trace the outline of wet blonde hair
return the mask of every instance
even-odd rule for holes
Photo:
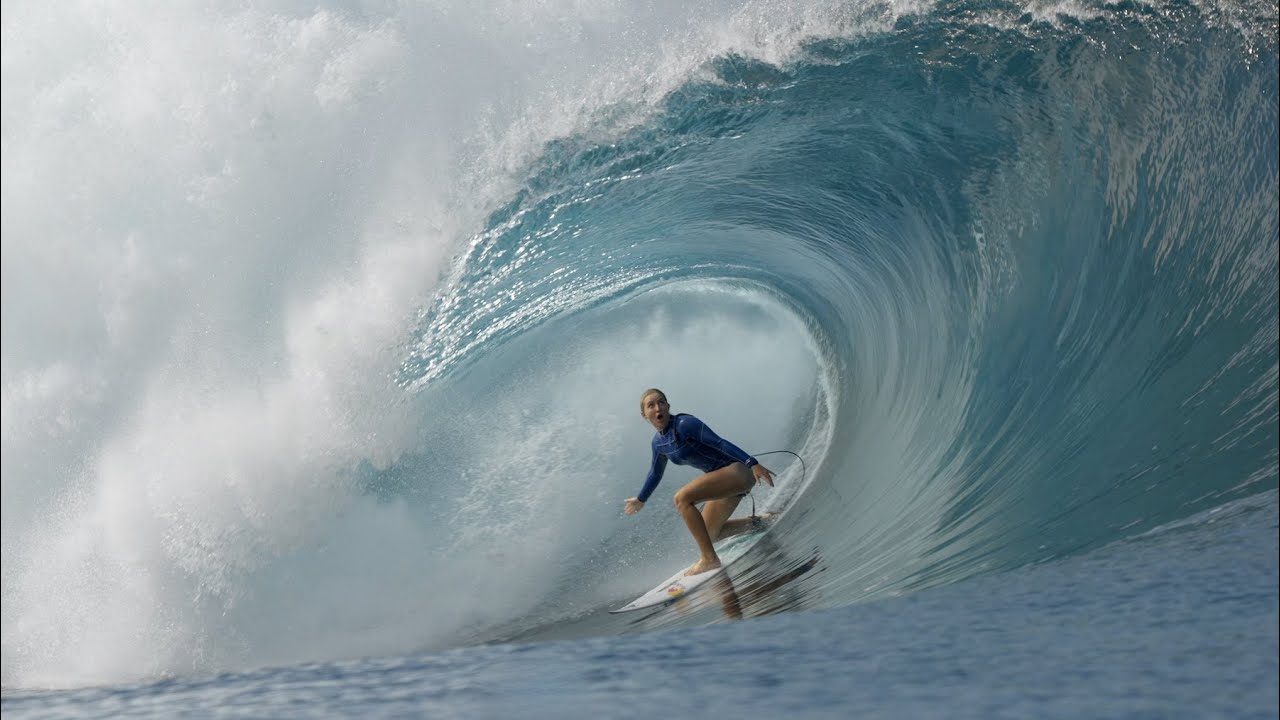
[[[668,398],[663,391],[657,388],[647,388],[642,394],[640,401],[640,407],[643,415],[644,411],[645,399],[650,395],[656,393],[662,396],[663,400],[669,402]]]

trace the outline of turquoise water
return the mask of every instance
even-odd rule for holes
[[[1276,716],[1279,96],[1275,6],[1166,4],[1059,5],[956,2],[913,6],[851,3],[572,7],[274,5],[207,12],[177,4],[153,17],[106,9],[107,25],[30,5],[5,10],[3,710],[6,716],[289,715],[626,716],[697,693],[703,705],[822,717],[1272,717]],[[658,612],[608,615],[689,560],[694,549],[668,499],[691,474],[673,469],[642,514],[623,516],[649,461],[638,393],[651,385],[752,453],[789,449],[805,457],[763,456],[780,480],[749,502],[783,513],[772,531],[713,586]]]

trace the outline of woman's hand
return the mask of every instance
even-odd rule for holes
[[[754,476],[757,483],[766,483],[769,487],[774,487],[774,478],[773,473],[762,465],[756,464],[751,468]]]
[[[645,503],[636,498],[630,498],[625,501],[625,513],[629,515],[640,511],[644,507]]]

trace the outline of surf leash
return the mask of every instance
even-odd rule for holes
[[[758,457],[777,454],[787,454],[791,455],[797,459],[801,466],[801,485],[803,486],[804,477],[807,469],[803,459],[799,454],[788,450],[777,450],[758,453],[753,453],[753,457]],[[748,492],[748,497],[750,497],[752,502],[752,509],[750,517],[754,520],[759,519],[755,512],[755,505],[753,492]]]

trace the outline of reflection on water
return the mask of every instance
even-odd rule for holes
[[[704,613],[720,612],[726,619],[735,620],[778,613],[801,608],[813,601],[812,595],[819,589],[812,583],[804,585],[795,582],[819,566],[821,554],[817,547],[798,555],[766,536],[752,550],[753,563],[737,571],[732,564],[726,571],[694,591],[633,620],[628,624],[648,629],[662,626],[676,620],[685,620]],[[712,618],[700,618],[708,622]]]

